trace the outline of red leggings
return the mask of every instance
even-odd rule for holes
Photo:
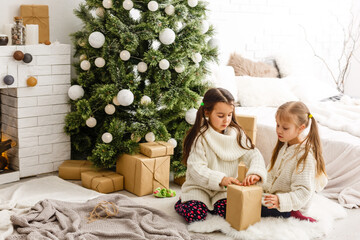
[[[226,205],[227,201],[226,199],[222,199],[217,201],[214,205],[214,210],[209,210],[206,205],[202,202],[194,200],[188,201],[183,203],[182,204],[180,199],[175,205],[175,209],[177,213],[184,217],[187,222],[190,223],[196,221],[200,221],[205,220],[208,213],[215,215],[218,215],[224,218],[226,217]]]

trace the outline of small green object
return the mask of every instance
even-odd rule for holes
[[[205,103],[201,102],[201,106],[204,106],[204,104]]]
[[[153,195],[156,197],[162,198],[169,197],[174,197],[176,196],[176,192],[174,190],[163,188],[162,188],[159,187],[154,190]]]

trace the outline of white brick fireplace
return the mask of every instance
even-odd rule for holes
[[[11,139],[16,142],[16,146],[7,151],[10,162],[10,168],[15,171],[8,173],[0,173],[0,184],[15,181],[20,178],[49,172],[56,171],[63,160],[70,159],[70,137],[65,134],[63,129],[65,115],[71,110],[68,101],[67,91],[70,85],[70,71],[71,67],[70,62],[70,45],[64,44],[56,44],[46,45],[40,44],[38,45],[12,46],[0,46],[0,83],[1,105],[1,126],[2,140]],[[21,61],[17,61],[13,58],[13,54],[17,49],[25,53],[30,53],[33,57],[32,62],[28,63]],[[14,83],[10,85],[6,85],[2,79],[7,75],[12,75],[15,79]],[[27,80],[31,75],[37,79],[37,85],[33,87],[27,86]]]

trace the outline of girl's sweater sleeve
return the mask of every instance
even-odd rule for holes
[[[265,167],[265,163],[263,157],[260,152],[257,148],[249,150],[241,157],[241,159],[239,160],[243,161],[248,168],[247,176],[250,175],[257,175],[261,177],[261,181],[262,183],[266,182],[267,172],[267,171]]]
[[[187,170],[190,175],[197,183],[199,185],[210,190],[218,191],[224,189],[219,185],[222,180],[226,175],[223,173],[218,171],[212,170],[208,167],[208,163],[206,159],[205,149],[202,144],[200,139],[194,144],[187,160]]]

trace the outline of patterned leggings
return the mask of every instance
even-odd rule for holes
[[[214,210],[209,210],[206,205],[202,202],[194,200],[188,201],[183,203],[182,204],[180,199],[175,205],[175,209],[177,213],[184,217],[187,222],[190,223],[196,221],[200,221],[205,220],[208,213],[218,215],[224,218],[226,217],[226,207],[227,199],[222,199],[217,201],[214,205]]]

